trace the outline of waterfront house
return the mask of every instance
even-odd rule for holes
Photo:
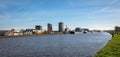
[[[12,30],[7,32],[6,31],[5,36],[18,36],[23,35],[23,32],[22,32],[18,30]]]
[[[4,35],[7,36],[20,36],[24,34],[21,32],[8,32]]]
[[[0,30],[0,36],[5,36],[5,33],[11,30]]]
[[[27,29],[23,31],[23,34],[28,35],[36,34],[35,33],[35,29]]]

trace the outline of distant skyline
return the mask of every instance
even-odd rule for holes
[[[114,29],[114,26],[120,26],[120,0],[0,0],[0,30],[12,29],[12,28],[16,29],[20,29],[35,28],[35,25],[39,25],[43,26],[43,29],[47,29],[47,24],[50,23],[52,24],[53,30],[58,30],[58,23],[60,22],[64,22],[65,25],[71,29],[74,29],[75,27],[88,28],[92,30],[94,29],[99,30],[105,30]]]

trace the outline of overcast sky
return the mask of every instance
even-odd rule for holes
[[[61,21],[71,29],[74,29],[76,27],[86,28],[93,29],[106,30],[113,29],[115,25],[116,26],[120,26],[120,0],[0,0],[0,30],[10,29],[14,28],[15,29],[20,29],[33,28],[36,26],[34,25],[39,25],[43,26],[43,29],[46,29],[47,25],[47,23],[51,23],[53,25],[53,29],[56,30],[57,30],[58,26],[58,22],[62,22]]]

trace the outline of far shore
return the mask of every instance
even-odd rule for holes
[[[0,38],[9,38],[22,37],[29,37],[38,36],[42,36],[55,35],[59,35],[64,33],[58,33],[60,34],[56,33],[58,34],[44,34],[34,35],[36,34],[30,35],[26,35],[14,36],[0,36]]]
[[[23,37],[28,37],[41,36],[47,36],[52,35],[56,35],[69,34],[73,34],[71,33],[45,33],[43,34],[37,34],[39,35],[35,34],[29,35],[24,35],[12,36],[0,36],[0,38],[10,38]],[[113,37],[114,35],[110,33]],[[76,32],[75,34],[77,34]],[[84,32],[83,34],[85,34]]]

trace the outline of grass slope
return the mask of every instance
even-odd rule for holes
[[[120,57],[120,34],[114,34],[114,37],[109,41],[107,45],[98,52],[94,57]]]

